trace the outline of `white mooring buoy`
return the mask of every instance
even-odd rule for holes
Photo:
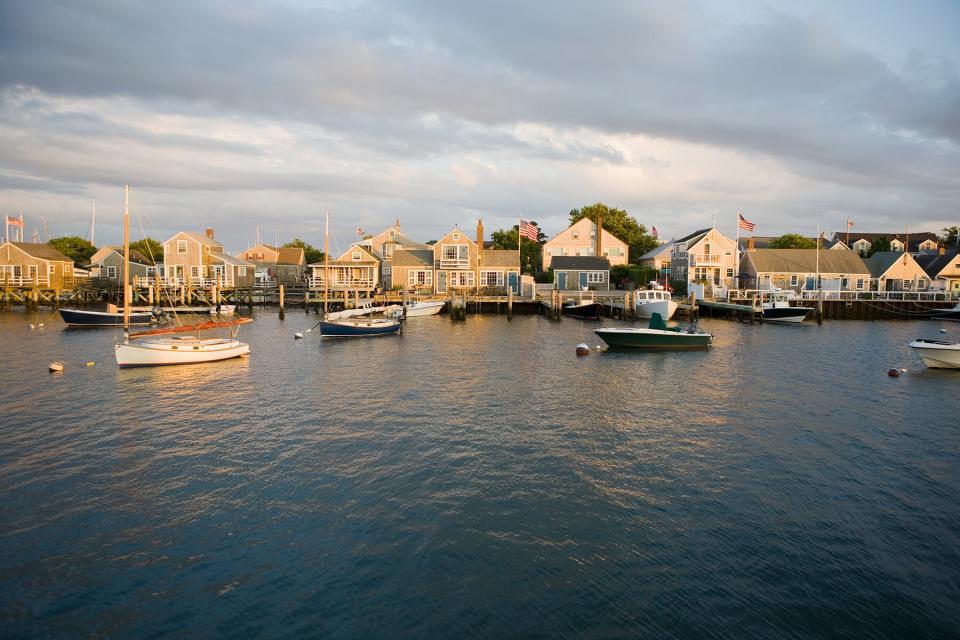
[[[64,366],[62,362],[58,361],[54,361],[49,364],[49,372],[54,373],[63,372]]]
[[[576,347],[576,355],[581,356],[589,355],[591,351],[590,347],[584,343],[579,343]]]

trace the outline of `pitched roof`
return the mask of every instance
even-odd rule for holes
[[[673,243],[685,242],[689,242],[694,239],[699,239],[699,237],[704,235],[709,232],[712,228],[706,228],[694,232],[686,236],[673,241]]]
[[[283,247],[278,250],[277,265],[298,265],[305,264],[305,256],[304,249],[300,247]]]
[[[71,259],[60,252],[51,245],[46,243],[11,242],[12,245],[27,253],[33,257],[46,260],[68,262],[73,263]]]
[[[424,266],[432,268],[434,262],[433,255],[433,251],[429,249],[402,249],[394,252],[392,262],[393,266],[411,266],[422,267]]]
[[[896,251],[885,251],[883,252],[876,252],[869,257],[863,260],[869,269],[872,277],[876,278],[881,276],[894,265],[897,261],[902,259],[907,260],[913,259],[907,253]]]
[[[748,237],[740,236],[740,250],[742,251],[746,249],[749,240],[753,240],[754,248],[757,249],[765,249],[770,248],[770,243],[778,238],[780,236],[754,236]],[[804,237],[812,243],[816,243],[816,237]],[[827,248],[825,240],[821,245],[821,248]]]
[[[254,263],[244,260],[240,258],[221,253],[210,252],[209,254],[211,258],[219,259],[225,264],[234,266],[249,267],[255,267]]]
[[[660,255],[660,254],[672,251],[672,243],[666,242],[657,247],[645,253],[639,258],[640,260],[647,259],[653,259]]]
[[[606,257],[590,256],[556,256],[552,258],[550,266],[554,271],[561,270],[610,270],[610,265],[609,261]]]
[[[187,231],[180,231],[169,239],[168,242],[178,235],[182,234],[202,245],[209,244],[213,244],[223,246],[220,242],[203,234]]]
[[[116,253],[122,257],[123,253],[123,247],[115,245],[105,245],[98,250],[90,259],[90,264],[94,264],[100,262],[110,254],[108,252],[101,256],[100,254],[108,251]],[[144,265],[152,265],[155,263],[136,250],[130,249],[130,261]]]
[[[935,278],[948,266],[955,260],[960,259],[960,252],[954,250],[943,254],[936,253],[920,254],[914,257],[916,261],[931,278]]]
[[[513,250],[490,249],[488,250],[483,250],[481,268],[486,267],[519,267],[519,257],[518,252]]]
[[[848,246],[852,247],[855,242],[862,239],[867,241],[871,244],[880,238],[885,238],[891,241],[895,239],[905,243],[907,239],[907,233],[856,233],[852,232],[849,234],[850,242]],[[939,241],[937,234],[930,232],[911,232],[909,235],[909,245],[908,250],[912,252],[919,251],[919,245],[924,242],[929,240],[938,243]],[[844,232],[834,232],[834,239],[844,242],[847,234]]]
[[[752,262],[757,273],[815,273],[817,269],[817,249],[756,249],[745,254]],[[862,259],[856,252],[820,250],[819,255],[819,273],[866,274],[869,270]]]

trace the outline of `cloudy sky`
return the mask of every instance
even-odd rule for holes
[[[258,224],[265,239],[300,237],[321,246],[324,213],[331,214],[332,238],[343,246],[357,225],[372,233],[399,218],[403,229],[421,240],[435,239],[455,225],[471,229],[479,216],[488,230],[513,224],[518,216],[537,220],[549,235],[564,228],[570,208],[598,201],[623,208],[668,239],[712,223],[732,235],[738,208],[766,235],[843,229],[848,215],[861,231],[932,230],[960,222],[960,3],[953,1],[871,1],[606,2],[290,1],[205,2],[3,0],[0,4],[0,214],[24,212],[28,235],[44,216],[51,235],[87,234],[92,202],[97,201],[97,243],[118,241],[123,183],[131,184],[135,228],[156,237],[210,226],[232,251],[247,248]]]

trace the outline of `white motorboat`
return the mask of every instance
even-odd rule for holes
[[[919,355],[928,368],[945,368],[960,369],[960,343],[955,343],[923,339],[918,339],[910,343],[910,347]]]
[[[763,320],[773,322],[798,323],[803,322],[813,309],[812,307],[795,306],[791,306],[788,294],[778,292],[769,295],[769,299],[762,301]]]
[[[667,291],[658,289],[635,290],[634,295],[635,316],[639,318],[651,318],[654,313],[659,314],[665,321],[671,319],[679,306],[672,299],[671,293]]]
[[[429,316],[439,314],[445,305],[445,301],[415,301],[406,304],[406,318]],[[386,313],[394,317],[402,317],[404,313],[402,306]]]

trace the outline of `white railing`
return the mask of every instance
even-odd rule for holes
[[[232,281],[225,274],[217,277],[190,277],[190,286],[198,288],[211,288],[215,286],[221,287],[233,285]]]
[[[376,288],[376,281],[372,278],[351,278],[347,279],[331,278],[329,286],[331,290],[369,290]],[[324,286],[324,277],[309,277],[308,282],[310,289],[322,289]]]
[[[184,282],[183,278],[173,277],[162,277],[158,278],[155,276],[134,276],[134,286],[144,288],[155,286],[158,281],[162,287],[166,287],[170,288],[183,286]]]
[[[470,263],[469,259],[447,259],[441,258],[440,263],[440,269],[451,269],[462,270],[470,268]]]
[[[49,285],[49,276],[30,276],[2,274],[4,275],[0,275],[0,284],[4,285],[13,286]]]
[[[774,294],[785,295],[790,299],[799,299],[813,301],[820,299],[827,300],[856,301],[933,301],[938,302],[960,300],[960,296],[944,291],[875,291],[853,290],[803,290],[798,292],[792,289],[775,290],[769,289],[751,289],[747,290],[730,290],[727,300],[731,302],[752,300],[754,296],[762,295],[768,297]]]
[[[708,255],[689,255],[689,262],[690,266],[713,265],[721,265],[723,261],[721,255],[712,254]]]

